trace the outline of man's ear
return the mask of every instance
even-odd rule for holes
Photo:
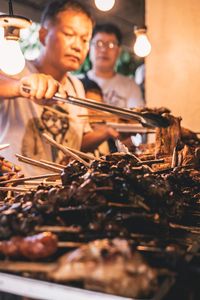
[[[45,42],[48,30],[46,28],[42,27],[41,27],[39,31],[39,39],[42,45],[45,45]]]

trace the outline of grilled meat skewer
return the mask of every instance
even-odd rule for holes
[[[44,232],[39,234],[31,236],[25,237],[16,236],[7,241],[1,241],[0,244],[0,253],[4,254],[5,256],[12,257],[20,257],[22,256],[28,258],[32,260],[37,259],[44,258],[49,256],[56,252],[57,248],[57,243],[58,243],[56,235],[51,233],[52,232]]]

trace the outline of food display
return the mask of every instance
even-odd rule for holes
[[[5,183],[0,183],[2,188],[11,188],[12,193],[3,192],[0,208],[0,270],[17,273],[25,276],[21,270],[25,268],[26,275],[52,282],[124,297],[143,299],[155,298],[160,295],[159,299],[163,299],[181,272],[180,266],[185,266],[186,273],[190,271],[190,263],[194,257],[199,255],[200,243],[198,236],[200,229],[199,225],[200,179],[199,163],[200,155],[200,142],[196,134],[182,128],[180,124],[181,120],[172,116],[169,111],[162,109],[153,113],[164,115],[170,125],[165,128],[156,128],[155,133],[156,137],[155,142],[151,147],[144,147],[139,154],[130,153],[125,147],[123,152],[114,153],[95,159],[91,156],[84,154],[80,160],[72,160],[65,166],[48,164],[57,171],[56,176],[60,181],[53,182],[43,181],[32,186],[26,185],[26,178],[20,178],[19,170],[8,165],[6,160],[2,157],[2,176],[14,170],[16,176],[21,181],[12,181],[8,176]],[[9,259],[15,268],[9,267],[5,260]],[[20,193],[18,186],[25,190]],[[32,270],[30,264],[36,262]]]

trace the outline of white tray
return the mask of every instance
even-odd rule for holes
[[[0,291],[17,295],[34,298],[34,299],[47,300],[96,300],[100,299],[109,300],[127,300],[134,299],[100,293],[71,287],[53,283],[39,280],[26,278],[19,276],[4,273],[0,273]]]

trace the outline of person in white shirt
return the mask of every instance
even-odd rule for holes
[[[1,154],[12,162],[16,161],[15,153],[21,154],[33,158],[38,159],[52,160],[59,163],[63,158],[63,153],[57,150],[46,143],[43,138],[42,133],[47,133],[58,142],[73,148],[85,151],[91,151],[105,140],[110,137],[110,132],[106,126],[102,131],[92,131],[87,120],[79,118],[78,114],[87,114],[87,109],[82,108],[68,104],[56,104],[50,100],[57,91],[61,96],[65,97],[69,94],[74,96],[85,97],[84,89],[80,81],[67,73],[79,69],[81,65],[84,61],[89,49],[89,45],[92,34],[93,25],[93,21],[90,14],[82,4],[73,0],[59,0],[57,1],[51,1],[46,7],[43,13],[41,21],[41,28],[39,32],[39,37],[43,47],[38,58],[31,62],[27,62],[24,70],[19,74],[15,76],[10,76],[0,73],[0,143],[8,143],[12,145]],[[42,170],[24,165],[24,171],[25,175],[33,175],[40,174]],[[23,86],[28,86],[30,89],[30,93],[24,90]]]
[[[144,102],[141,91],[139,87],[135,82],[134,79],[117,73],[115,70],[117,60],[120,54],[121,47],[122,41],[122,35],[119,29],[116,25],[108,23],[96,25],[94,29],[92,39],[90,45],[90,58],[92,65],[92,69],[88,71],[87,76],[92,80],[96,82],[101,88],[103,92],[104,100],[107,104],[124,108],[129,108],[140,107],[144,106]]]
[[[90,59],[92,64],[92,68],[87,73],[88,78],[96,82],[102,89],[104,102],[111,105],[123,108],[132,108],[143,107],[145,104],[140,87],[136,83],[133,78],[130,78],[116,72],[116,63],[118,58],[120,54],[122,42],[122,35],[120,29],[116,25],[109,23],[96,25],[93,31],[92,39],[90,45]],[[140,135],[134,136],[130,136],[126,138],[122,137],[124,144],[131,149],[137,147],[141,143],[142,139]],[[116,149],[114,145],[112,149]]]

